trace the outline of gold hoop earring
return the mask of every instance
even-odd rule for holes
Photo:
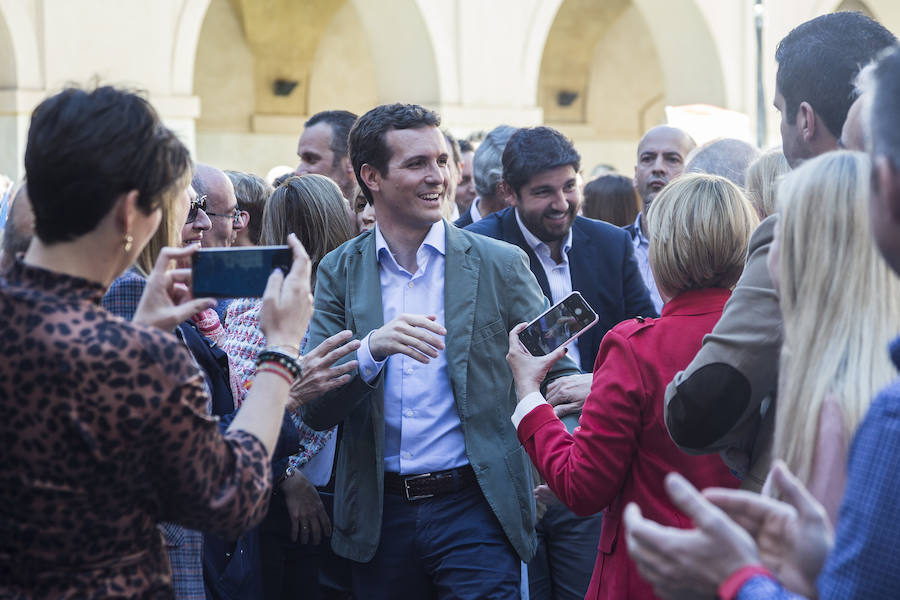
[[[131,233],[127,233],[124,237],[124,253],[128,253],[131,251],[134,239]]]

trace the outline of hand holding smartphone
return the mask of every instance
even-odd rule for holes
[[[258,246],[260,247],[201,248],[192,255],[192,290],[195,297],[208,296],[218,298],[251,297],[262,297],[269,277],[275,268],[280,268],[286,275],[290,270],[294,258],[289,246]]]
[[[533,356],[544,356],[551,353],[561,346],[567,345],[595,324],[598,320],[598,316],[587,303],[579,292],[573,292],[568,296],[557,303],[526,326],[519,334],[520,341]]]

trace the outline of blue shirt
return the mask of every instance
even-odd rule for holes
[[[644,234],[641,229],[641,219],[642,213],[639,213],[634,224],[634,232],[632,239],[634,250],[634,255],[644,282],[650,293],[651,299],[658,314],[662,312],[663,301],[658,290],[649,262],[649,240]]]
[[[444,350],[426,365],[402,354],[394,354],[383,361],[375,362],[369,348],[370,333],[363,340],[357,354],[361,376],[370,384],[384,367],[385,372],[384,408],[385,436],[384,471],[405,474],[417,474],[453,468],[468,464],[463,433],[452,390]],[[416,254],[417,270],[411,274],[396,262],[376,222],[375,237],[383,306],[383,322],[387,323],[402,314],[436,315],[438,324],[444,325],[445,230],[442,219],[433,225]]]
[[[900,598],[900,571],[897,567],[895,547],[900,536],[900,380],[896,380],[876,396],[856,434],[849,454],[847,482],[838,518],[835,542],[817,582],[819,600],[833,600],[853,598]],[[738,595],[739,600],[771,599],[796,599],[802,597],[784,590],[780,585],[765,577],[754,577],[745,584]],[[891,360],[900,368],[900,336],[891,345]]]

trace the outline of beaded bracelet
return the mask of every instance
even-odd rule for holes
[[[283,352],[277,350],[267,349],[259,353],[256,360],[257,368],[261,367],[265,363],[273,363],[278,364],[284,367],[289,371],[294,379],[299,379],[301,376],[301,367],[298,361],[293,357]]]
[[[263,366],[257,370],[257,374],[264,373],[269,373],[277,375],[284,379],[289,385],[293,383],[293,378],[288,370],[274,363],[267,363],[267,365]]]

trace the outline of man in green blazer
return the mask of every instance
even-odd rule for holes
[[[310,349],[340,330],[349,329],[363,342],[357,354],[359,366],[346,385],[302,407],[304,420],[316,430],[343,424],[336,474],[332,546],[336,553],[353,560],[353,584],[357,597],[378,598],[461,597],[519,598],[519,560],[528,561],[535,554],[535,519],[530,466],[509,419],[516,405],[512,377],[505,362],[510,328],[535,318],[548,306],[521,249],[458,229],[441,219],[440,207],[448,175],[448,150],[436,114],[416,105],[379,106],[360,117],[350,134],[351,159],[360,186],[376,212],[376,228],[348,242],[324,258],[318,268],[314,315],[306,344]],[[570,360],[562,360],[546,379],[581,373]]]

